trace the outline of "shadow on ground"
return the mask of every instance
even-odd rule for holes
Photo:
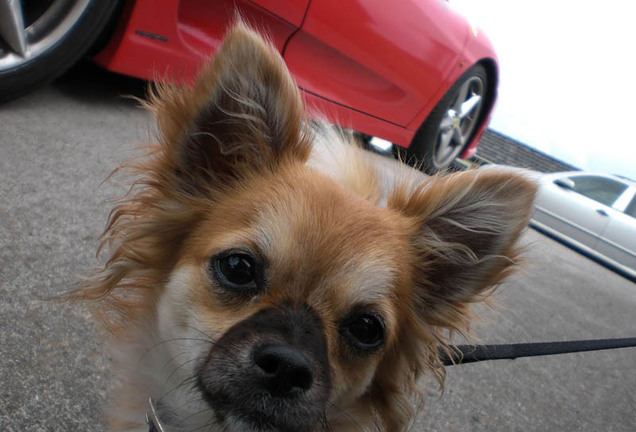
[[[145,98],[149,85],[147,81],[111,72],[104,69],[85,59],[77,64],[51,85],[67,96],[86,102],[102,102],[110,100],[118,104],[129,102],[132,106],[138,103],[132,98]]]

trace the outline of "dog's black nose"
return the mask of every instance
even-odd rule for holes
[[[269,344],[260,347],[255,350],[253,357],[257,372],[262,379],[264,387],[275,396],[282,396],[291,395],[295,391],[299,391],[303,392],[309,390],[314,380],[311,363],[308,360],[302,353],[290,346],[278,344]]]

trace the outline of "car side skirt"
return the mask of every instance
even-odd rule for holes
[[[589,247],[567,236],[532,218],[530,221],[530,226],[540,232],[566,245],[575,249],[591,259],[612,269],[625,276],[631,280],[636,281],[636,270],[632,269]],[[626,250],[618,245],[611,243],[614,246]],[[631,251],[625,250],[629,253],[633,255]],[[564,224],[569,222],[563,220]],[[602,237],[600,240],[603,241]]]

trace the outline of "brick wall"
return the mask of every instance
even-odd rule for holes
[[[578,168],[566,163],[495,131],[488,129],[483,135],[480,141],[475,158],[477,162],[493,163],[498,164],[514,166],[542,172],[552,172],[578,170]]]

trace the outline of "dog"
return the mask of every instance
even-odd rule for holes
[[[108,260],[79,286],[76,297],[86,300],[115,339],[119,396],[109,424],[114,431],[147,431],[148,398],[152,398],[157,417],[166,431],[401,431],[409,427],[421,402],[416,381],[429,373],[443,383],[444,371],[440,356],[454,333],[467,333],[472,319],[471,304],[484,300],[518,263],[518,240],[528,221],[536,188],[531,180],[507,170],[483,169],[429,178],[398,162],[383,162],[333,130],[310,121],[300,93],[275,47],[240,20],[230,28],[219,50],[191,86],[157,85],[144,104],[157,120],[157,137],[146,156],[127,165],[134,179],[130,191],[114,206],[99,249],[109,249]]]

